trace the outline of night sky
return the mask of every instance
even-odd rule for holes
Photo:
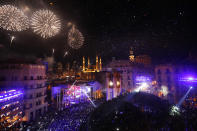
[[[118,59],[128,59],[129,49],[132,46],[136,55],[143,54],[147,54],[151,56],[154,63],[158,63],[174,61],[178,61],[189,56],[189,54],[193,56],[197,56],[196,49],[196,17],[194,8],[195,4],[188,0],[42,0],[24,0],[16,1],[12,0],[4,2],[1,0],[0,4],[13,4],[19,6],[22,4],[30,7],[32,11],[40,9],[49,9],[55,12],[58,17],[61,18],[62,28],[61,32],[56,36],[46,40],[32,33],[31,29],[19,33],[9,32],[0,29],[0,53],[1,57],[7,57],[8,53],[11,56],[34,56],[38,57],[51,56],[52,48],[54,48],[56,61],[66,62],[76,60],[80,61],[83,55],[94,58],[97,53],[103,58],[105,62],[110,61],[112,57],[116,57]],[[66,35],[68,32],[67,22],[73,22],[83,34],[85,38],[85,42],[82,48],[75,50],[71,48],[67,45],[67,39]],[[16,40],[13,43],[12,47],[8,46],[10,42],[9,38],[9,34],[16,36]],[[70,53],[65,57],[63,57],[65,50]],[[54,5],[49,5],[51,1]]]

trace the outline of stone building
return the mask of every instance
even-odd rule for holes
[[[2,61],[0,64],[0,88],[13,89],[22,89],[24,93],[24,114],[23,121],[28,121],[33,120],[38,116],[42,114],[47,111],[47,109],[46,92],[47,87],[45,86],[46,78],[46,70],[44,65],[35,63],[33,62],[29,62],[17,60],[10,60],[8,61]]]

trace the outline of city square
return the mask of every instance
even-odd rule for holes
[[[196,17],[194,17],[195,5],[192,1],[156,0],[84,0],[2,0],[0,3],[0,131],[197,131],[197,65],[196,40],[195,36],[196,32],[195,26],[196,22]]]

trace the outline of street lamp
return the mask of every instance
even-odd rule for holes
[[[117,86],[120,86],[120,82],[118,80],[117,82]]]
[[[113,86],[113,82],[111,80],[109,83],[109,86]]]

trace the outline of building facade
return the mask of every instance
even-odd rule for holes
[[[193,67],[184,65],[176,65],[168,64],[164,64],[162,65],[157,65],[155,68],[155,78],[157,82],[157,86],[160,91],[158,95],[163,98],[167,99],[172,103],[178,103],[178,102],[185,94],[191,86],[196,86],[196,83],[197,81],[193,80],[196,75],[197,72],[194,70],[193,71]],[[195,96],[195,87],[191,93],[190,91],[190,94],[194,93],[193,96]]]
[[[23,109],[23,92],[20,90],[11,90],[1,89],[0,94],[0,130],[14,130],[22,120],[24,114]]]
[[[120,72],[116,71],[110,71],[106,72],[106,86],[105,84],[106,90],[106,98],[107,100],[111,100],[111,99],[115,98],[120,95],[122,90],[121,91],[122,87],[121,89],[121,82],[122,84],[121,79]]]
[[[45,84],[46,80],[46,70],[44,65],[40,64],[28,63],[15,61],[13,62],[3,62],[0,66],[0,88],[13,89],[23,89],[24,95],[24,114],[23,121],[28,121],[33,120],[38,116],[44,113],[47,109],[46,92],[46,88]]]
[[[142,64],[135,63],[129,60],[117,60],[113,59],[106,67],[105,70],[108,69],[106,70],[112,69],[110,70],[115,70],[119,72],[120,72],[121,83],[121,87],[123,92],[132,92],[136,87],[137,82],[136,79],[139,76],[144,76],[151,77],[153,72],[152,69],[153,68],[146,67]]]
[[[93,65],[91,63],[89,57],[88,58],[87,63],[85,57],[83,57],[82,67],[82,71],[80,75],[80,79],[89,80],[95,80],[95,74],[101,71],[102,71],[102,61],[100,56],[100,59],[97,55],[96,58],[96,59],[95,63],[97,64]]]
[[[51,100],[52,98],[53,107],[59,110],[63,110],[63,109],[68,107],[73,104],[77,104],[77,103],[89,101],[95,99],[99,99],[103,97],[102,89],[101,91],[102,86],[99,82],[95,81],[87,82],[77,82],[77,79],[74,83],[66,84],[61,84],[54,86],[51,87],[52,95],[50,96],[52,96]]]

